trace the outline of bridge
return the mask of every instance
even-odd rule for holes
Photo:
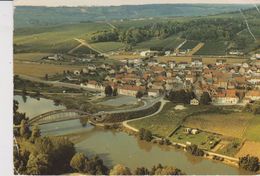
[[[40,124],[38,125],[44,124],[57,122],[70,120],[79,119],[83,117],[88,117],[90,121],[97,119],[99,117],[92,114],[85,112],[77,110],[73,110],[65,109],[63,110],[56,110],[47,112],[34,117],[29,120],[29,124]]]

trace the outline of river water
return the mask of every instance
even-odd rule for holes
[[[87,156],[93,156],[97,154],[102,158],[107,166],[111,166],[119,163],[127,166],[132,169],[142,166],[150,168],[155,165],[160,163],[164,165],[174,166],[189,174],[231,174],[235,175],[240,174],[250,174],[237,168],[219,162],[192,156],[189,154],[181,150],[166,146],[161,146],[157,144],[148,143],[140,140],[123,132],[117,132],[110,130],[99,129],[90,125],[83,127],[79,121],[80,120],[69,120],[71,121],[66,121],[42,125],[40,126],[42,135],[57,135],[74,134],[78,137],[75,146],[77,151],[86,153]],[[64,107],[60,106],[55,106],[51,100],[44,99],[36,100],[37,104],[32,98],[28,97],[26,103],[23,101],[21,96],[17,96],[13,97],[19,102],[19,110],[28,114],[38,115],[42,113]]]

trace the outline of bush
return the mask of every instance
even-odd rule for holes
[[[143,128],[142,127],[139,131],[139,138],[140,140],[144,140],[149,142],[153,139],[151,131],[147,130]]]
[[[259,170],[259,161],[258,157],[252,156],[246,155],[248,156],[240,157],[239,160],[239,167],[246,170],[255,172]]]
[[[204,155],[204,151],[202,149],[198,148],[198,146],[194,144],[190,145],[189,144],[186,148],[187,152],[188,152],[195,156],[203,156]]]

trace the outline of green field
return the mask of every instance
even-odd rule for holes
[[[122,49],[125,47],[125,44],[120,42],[100,42],[98,43],[92,43],[91,46],[98,49],[99,51],[106,52],[114,51]]]
[[[180,49],[186,50],[188,49],[192,49],[200,42],[196,41],[190,41],[190,40],[186,42]]]
[[[147,118],[130,122],[128,124],[139,129],[142,128],[148,129],[148,130],[152,131],[152,133],[158,136],[166,137],[177,127],[182,124],[185,117],[191,114],[196,112],[200,112],[202,109],[194,106],[188,106],[187,109],[183,110],[176,110],[174,109],[176,105],[177,104],[171,103],[167,103],[164,107],[162,111],[158,114],[154,116]],[[203,111],[204,110],[207,108],[203,109]]]
[[[244,113],[236,112],[224,113],[218,112],[220,113],[212,113],[197,115],[191,116],[185,121],[184,125],[187,126],[200,129],[214,133],[223,134],[221,135],[239,138],[243,138],[246,129],[250,121],[255,116],[249,113]],[[229,124],[229,128],[227,128],[225,124]]]
[[[208,150],[210,150],[214,142],[220,140],[220,136],[218,135],[207,132],[201,131],[197,134],[186,134],[184,131],[185,127],[182,127],[179,129],[169,138],[171,141],[185,144],[186,142],[190,142],[190,143],[198,145],[201,148]]]
[[[205,42],[205,44],[199,51],[194,54],[196,55],[226,55],[227,43],[222,41],[216,42],[218,41],[208,41],[210,42]]]
[[[168,50],[169,49],[174,49],[185,40],[183,39],[182,39],[177,36],[172,36],[167,38],[162,40],[163,39],[153,39],[143,42],[137,44],[134,48],[135,49],[149,49],[153,47],[163,48]]]
[[[36,27],[36,29],[28,29],[28,31],[18,31],[14,35],[14,43],[16,52],[55,52],[62,53],[67,52],[71,49],[77,46],[80,43],[74,40],[74,38],[84,39],[88,40],[92,33],[98,30],[108,30],[112,28],[105,23],[84,23],[82,24],[75,24],[63,25],[59,26],[42,28],[38,31]]]
[[[245,135],[246,138],[252,141],[260,142],[260,115],[258,115],[254,117],[250,122],[248,127],[247,128]]]

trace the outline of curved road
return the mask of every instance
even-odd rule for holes
[[[155,115],[159,114],[162,110],[164,106],[167,102],[170,102],[166,100],[165,101],[162,97],[159,101],[161,102],[161,105],[159,109],[154,113],[150,115],[139,118],[131,119],[132,120],[127,120],[122,123],[123,126],[133,131],[137,132],[139,131],[138,129],[133,127],[126,123],[130,122],[143,119],[148,118]]]

